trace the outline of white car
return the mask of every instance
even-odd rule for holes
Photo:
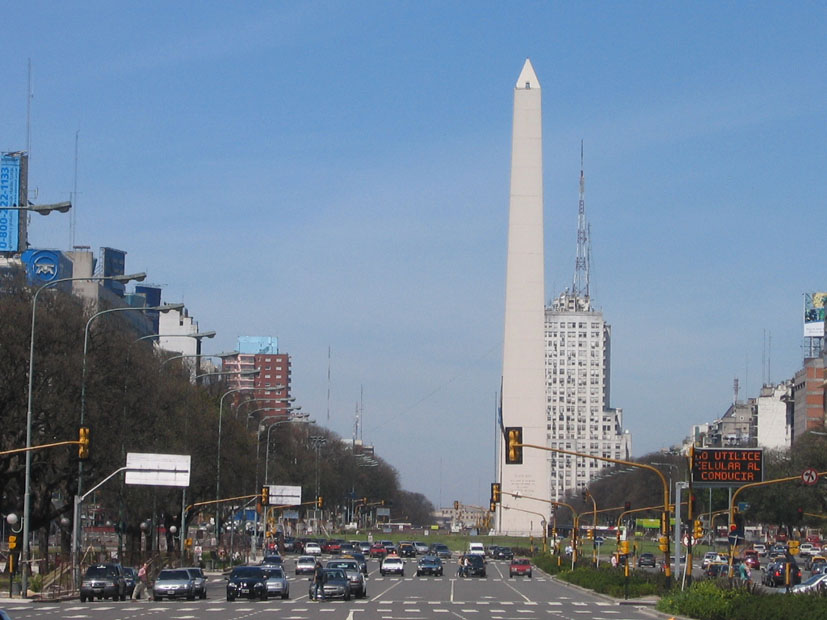
[[[469,543],[467,555],[476,555],[480,556],[484,558],[485,556],[485,552],[484,543],[473,542]]]
[[[304,547],[304,553],[307,555],[318,556],[322,553],[320,545],[317,543],[311,542],[307,542]]]
[[[728,563],[727,558],[724,556],[716,552],[706,552],[702,560],[701,567],[703,570],[711,563]]]
[[[313,574],[315,569],[316,561],[314,556],[303,555],[297,558],[295,564],[295,575],[309,574]]]
[[[393,573],[404,577],[404,561],[400,558],[396,556],[387,556],[382,561],[380,567],[380,574],[383,576]]]
[[[808,542],[800,543],[799,550],[799,555],[803,557],[809,556],[813,553],[814,545]]]
[[[760,557],[765,557],[767,554],[767,550],[766,545],[758,543],[760,544],[755,544],[753,545],[753,549],[758,553]]]

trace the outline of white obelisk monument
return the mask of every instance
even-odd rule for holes
[[[517,81],[514,94],[512,147],[502,381],[502,420],[505,427],[523,427],[523,443],[547,446],[546,400],[544,354],[544,264],[541,91],[539,82],[530,61],[526,61]],[[505,534],[543,536],[543,520],[549,521],[550,506],[548,502],[511,497],[510,493],[548,500],[550,495],[549,452],[528,448],[523,449],[522,465],[505,464],[505,442],[500,445],[500,467],[502,502],[498,517],[498,529]]]

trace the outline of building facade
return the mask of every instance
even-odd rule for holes
[[[631,435],[623,429],[622,410],[610,408],[610,378],[611,326],[604,320],[602,312],[592,309],[589,297],[575,296],[565,291],[546,309],[545,324],[547,405],[547,439],[549,447],[627,461],[631,455]],[[550,453],[550,476],[551,498],[561,499],[570,491],[581,492],[599,472],[612,463],[558,453]]]
[[[255,400],[246,409],[247,414],[261,420],[267,417],[285,415],[292,409],[290,393],[291,385],[291,364],[289,354],[279,353],[277,337],[245,337],[238,338],[237,354],[223,358],[223,371],[229,372],[252,371],[256,369],[260,372],[256,376],[227,375],[228,388],[245,390],[237,395],[235,402]]]

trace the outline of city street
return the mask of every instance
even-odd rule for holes
[[[534,578],[508,578],[508,562],[488,561],[487,578],[455,578],[456,562],[446,562],[444,577],[415,577],[415,561],[408,561],[405,577],[379,575],[377,562],[371,562],[369,567],[368,598],[363,600],[314,602],[308,600],[308,578],[292,576],[293,559],[287,559],[286,567],[291,577],[291,595],[289,600],[248,601],[240,600],[231,603],[226,601],[223,578],[211,575],[207,599],[198,601],[128,601],[121,603],[106,601],[81,604],[77,601],[37,604],[12,604],[5,608],[14,620],[33,618],[43,619],[86,618],[100,620],[226,618],[268,618],[276,615],[280,618],[296,620],[306,619],[345,620],[367,619],[410,620],[457,618],[488,618],[506,620],[560,619],[635,620],[652,617],[651,613],[579,590],[552,580],[535,568]]]

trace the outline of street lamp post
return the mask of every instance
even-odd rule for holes
[[[32,302],[32,314],[28,379],[27,411],[26,426],[26,444],[24,498],[23,533],[23,543],[21,553],[22,589],[25,598],[28,584],[30,510],[31,469],[32,419],[35,331],[37,301],[40,293],[44,290],[60,283],[76,281],[103,281],[108,280],[121,282],[138,281],[144,281],[146,273],[140,273],[117,276],[99,276],[63,278],[56,279],[43,285],[35,292]]]
[[[223,406],[225,398],[231,394],[246,391],[251,391],[255,389],[254,387],[245,387],[241,388],[235,388],[227,391],[220,397],[220,401],[218,427],[217,450],[216,487],[216,502],[215,525],[216,545],[220,544],[221,535],[220,524],[220,504],[218,500],[220,500],[220,470],[221,448],[221,435],[223,412]],[[259,372],[256,369],[255,373]]]

